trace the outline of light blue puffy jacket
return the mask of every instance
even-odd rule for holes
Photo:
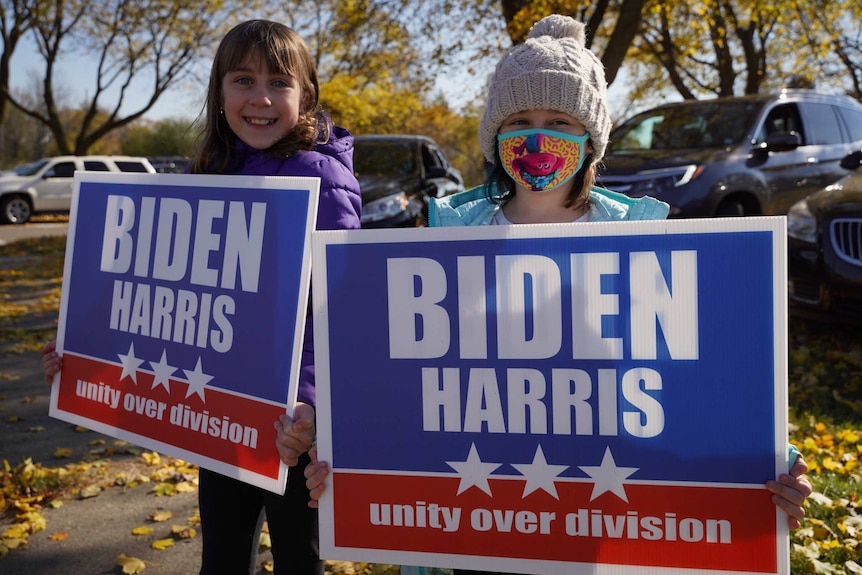
[[[466,191],[438,199],[431,198],[429,209],[429,226],[434,227],[483,225],[490,224],[501,205],[488,199],[486,195],[484,186],[479,186]],[[589,200],[590,206],[589,221],[660,220],[667,218],[669,208],[667,204],[651,197],[633,198],[602,188],[594,186],[590,189]]]

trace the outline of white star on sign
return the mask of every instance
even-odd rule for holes
[[[543,490],[555,498],[559,499],[555,485],[554,479],[561,473],[566,470],[570,466],[556,465],[551,465],[547,463],[541,445],[539,445],[534,456],[533,462],[529,464],[513,464],[511,465],[527,478],[522,498],[539,489]]]
[[[134,347],[132,342],[129,349],[128,354],[118,354],[122,364],[122,372],[120,378],[121,382],[126,376],[130,377],[134,384],[137,385],[136,376],[138,367],[142,364],[144,360],[140,359],[135,356]]]
[[[167,392],[170,394],[169,380],[177,368],[169,365],[166,358],[166,350],[163,351],[162,357],[158,363],[153,362],[149,362],[154,374],[152,389],[154,389],[160,385],[163,385]]]
[[[472,443],[467,460],[463,462],[457,461],[446,461],[448,465],[457,471],[460,476],[460,484],[456,495],[459,495],[474,485],[490,496],[492,495],[488,480],[489,475],[502,464],[483,462],[481,461],[474,443]]]
[[[193,394],[197,394],[201,400],[205,402],[204,392],[206,384],[213,379],[213,376],[206,374],[202,371],[202,364],[200,356],[199,358],[194,371],[187,370],[183,370],[185,374],[189,385],[186,394],[186,398]]]
[[[628,502],[624,487],[624,481],[630,476],[640,469],[639,468],[617,467],[614,460],[609,447],[607,447],[600,466],[579,466],[579,468],[591,478],[595,480],[590,502],[594,500],[599,496],[608,491],[612,492],[626,502]]]

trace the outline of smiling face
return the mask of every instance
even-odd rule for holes
[[[237,137],[251,147],[261,150],[269,148],[284,137],[296,124],[302,109],[302,97],[300,85],[297,79],[287,74],[271,72],[265,59],[250,55],[238,68],[226,73],[222,81],[223,110],[226,122]]]

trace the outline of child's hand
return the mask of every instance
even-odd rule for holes
[[[804,500],[812,493],[812,487],[808,479],[804,474],[808,471],[808,467],[801,455],[796,460],[789,474],[781,474],[777,481],[770,480],[766,482],[766,488],[773,493],[772,501],[788,515],[788,524],[791,529],[797,529],[801,524],[801,520],[805,514],[803,507]]]
[[[54,376],[61,370],[62,364],[62,359],[56,352],[56,341],[53,340],[46,343],[41,350],[42,356],[43,370],[45,373],[45,380],[49,385],[53,383]]]
[[[292,420],[287,414],[282,414],[274,424],[277,431],[276,446],[282,461],[289,466],[295,466],[298,462],[298,458],[304,453],[310,449],[313,444],[316,433],[315,424],[315,412],[313,407],[304,403],[297,403]]]
[[[318,508],[318,502],[324,491],[326,486],[324,481],[329,474],[330,470],[327,462],[322,462],[318,461],[317,447],[316,446],[309,449],[309,455],[311,459],[311,463],[306,466],[304,472],[306,479],[306,486],[310,492],[311,499],[308,503],[309,507]]]

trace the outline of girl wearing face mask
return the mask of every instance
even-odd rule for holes
[[[608,141],[611,125],[603,66],[598,58],[585,47],[584,25],[566,16],[552,15],[541,20],[532,28],[526,41],[507,52],[498,64],[490,84],[486,108],[480,125],[479,138],[483,154],[492,167],[485,185],[451,196],[431,200],[428,223],[432,226],[453,226],[666,219],[669,205],[650,197],[633,198],[595,186],[596,167],[603,157]],[[775,503],[787,513],[790,528],[798,527],[804,513],[802,505],[812,488],[806,477],[807,466],[794,447],[790,446],[790,473],[766,484]],[[306,469],[313,500],[321,496],[315,478],[317,463]],[[455,569],[455,574],[482,574]]]
[[[669,211],[666,204],[650,197],[634,199],[595,186],[596,167],[604,155],[612,123],[607,104],[607,91],[602,63],[585,45],[584,25],[566,16],[554,15],[542,20],[534,26],[527,41],[511,49],[499,62],[489,87],[487,105],[481,122],[479,135],[482,152],[492,168],[485,185],[431,202],[429,217],[430,226],[448,226],[523,223],[555,223],[592,221],[664,219]]]
[[[480,126],[479,136],[482,152],[492,168],[485,185],[439,199],[431,199],[428,222],[432,226],[456,226],[586,222],[666,219],[669,205],[650,197],[632,198],[595,186],[596,167],[604,155],[611,127],[604,70],[598,58],[586,48],[584,25],[569,17],[554,14],[536,23],[524,43],[509,50],[498,64],[490,84],[486,108]],[[812,489],[805,475],[808,467],[791,445],[789,473],[765,484],[774,503],[787,513],[789,528],[797,528],[804,514],[802,505]],[[329,463],[317,461],[316,448],[309,452],[312,462],[304,471],[314,507],[325,490]],[[401,574],[433,575],[440,570],[405,565]],[[456,569],[454,574],[478,573]]]

